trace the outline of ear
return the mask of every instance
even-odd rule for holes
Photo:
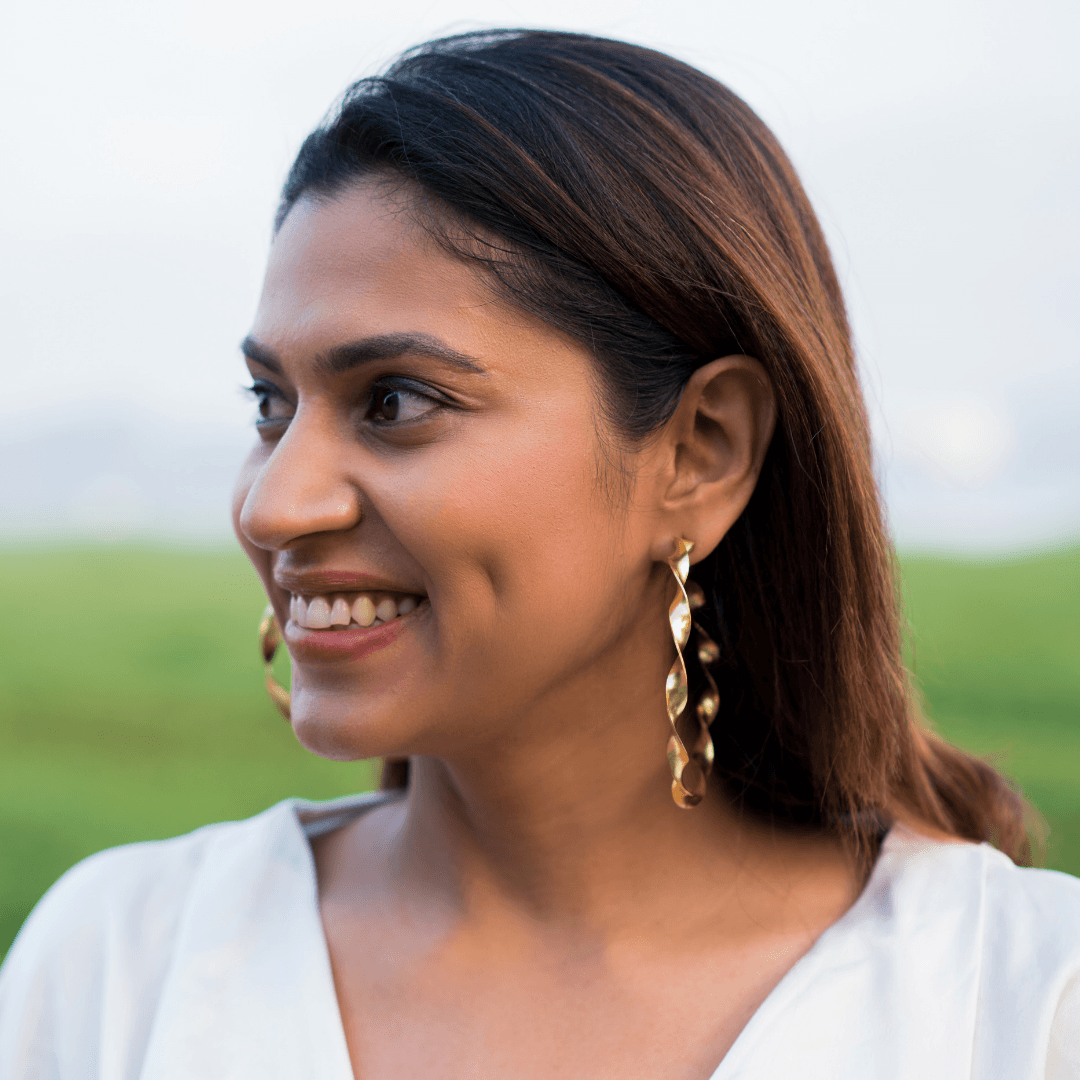
[[[654,556],[658,562],[670,556],[679,535],[695,542],[690,561],[697,563],[714,549],[745,508],[755,488],[776,424],[776,405],[774,389],[761,363],[746,355],[733,355],[714,360],[698,369],[687,383],[675,412],[660,436],[660,516],[663,523]]]

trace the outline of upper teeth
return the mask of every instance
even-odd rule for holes
[[[359,625],[365,627],[387,622],[400,615],[406,614],[418,607],[419,599],[413,596],[406,596],[399,599],[383,594],[372,594],[364,593],[351,597],[337,596],[332,599],[326,596],[315,596],[306,599],[298,595],[292,595],[290,602],[290,618],[299,626],[311,629],[325,629],[335,626]]]

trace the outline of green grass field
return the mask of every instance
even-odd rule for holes
[[[0,956],[39,895],[71,864],[97,849],[129,841],[173,835],[211,821],[247,816],[289,795],[325,798],[373,786],[371,766],[326,762],[303,751],[264,697],[254,631],[263,606],[258,581],[238,553],[109,548],[0,551],[0,598],[5,614],[0,639]],[[1019,782],[1050,823],[1048,865],[1080,874],[1080,548],[1028,560],[972,564],[921,558],[904,561],[905,591],[913,634],[913,666],[938,730],[965,746],[990,755]]]

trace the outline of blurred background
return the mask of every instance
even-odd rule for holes
[[[252,431],[237,348],[255,308],[279,185],[302,139],[351,80],[382,68],[399,50],[435,35],[490,26],[534,26],[594,31],[663,49],[715,75],[746,98],[778,135],[799,169],[827,232],[850,305],[892,530],[901,554],[913,668],[935,725],[947,736],[993,757],[1030,795],[1049,823],[1048,864],[1080,874],[1080,209],[1080,6],[1070,0],[913,0],[898,6],[851,0],[665,0],[425,1],[243,0],[40,0],[6,9],[0,36],[2,247],[0,270],[0,601],[7,616],[0,628],[0,955],[40,894],[71,863],[98,848],[253,813],[290,794],[325,798],[372,784],[370,767],[324,762],[301,751],[262,695],[255,639],[261,592],[230,539],[227,495]]]

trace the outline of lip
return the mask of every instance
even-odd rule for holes
[[[409,616],[400,616],[388,622],[377,626],[330,630],[314,630],[301,627],[291,620],[286,623],[283,635],[291,655],[302,662],[325,663],[344,661],[357,661],[394,643],[405,629],[405,621]]]
[[[318,595],[333,592],[349,592],[378,591],[419,596],[425,596],[422,590],[405,588],[401,584],[373,575],[340,570],[321,570],[300,572],[278,571],[274,572],[274,581],[283,591],[305,595]]]

